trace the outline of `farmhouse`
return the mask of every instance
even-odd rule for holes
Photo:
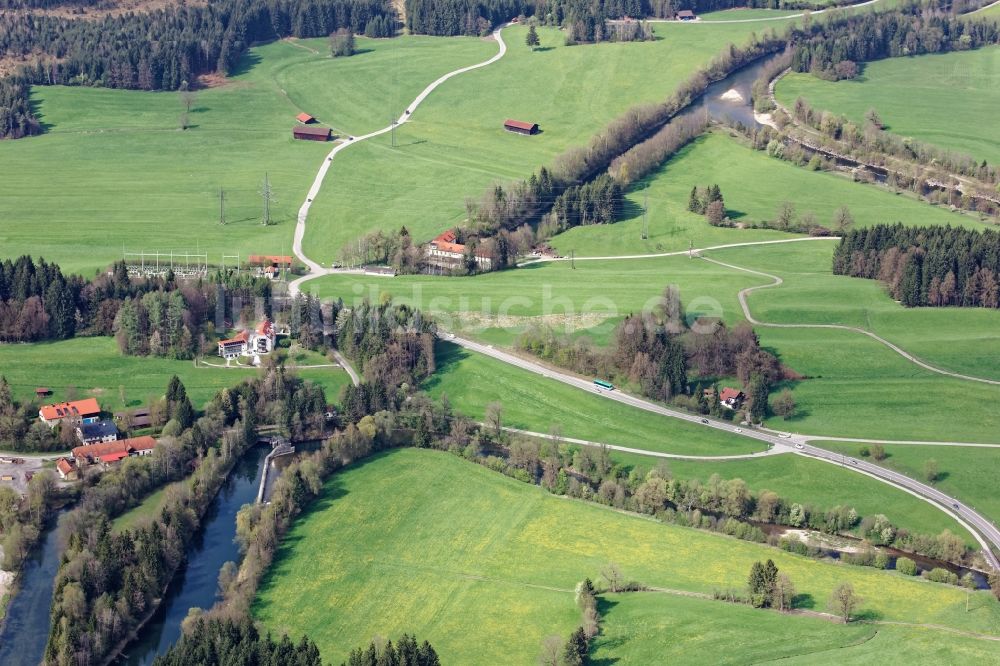
[[[150,436],[143,436],[134,438],[81,446],[72,449],[72,456],[78,466],[93,464],[102,464],[107,465],[131,456],[140,456],[151,455],[157,444],[156,440]]]
[[[527,135],[532,135],[538,133],[539,127],[537,123],[532,123],[510,119],[506,119],[503,126],[506,131]]]
[[[722,389],[719,397],[720,403],[723,406],[732,409],[738,409],[745,399],[745,394],[737,389],[727,387]]]
[[[80,424],[76,429],[77,438],[84,444],[105,443],[117,440],[119,435],[117,427],[112,421],[106,419],[93,422]]]
[[[300,123],[307,124],[315,123],[316,119],[312,116],[306,113],[302,112],[297,115],[296,118]]]
[[[426,251],[427,263],[442,268],[454,268],[460,266],[465,259],[467,252],[467,246],[456,242],[457,238],[455,233],[449,230],[434,238],[428,245]],[[473,257],[478,267],[484,270],[490,270],[492,263],[492,258],[483,251],[477,248],[473,253]]]
[[[231,359],[243,355],[247,356],[270,353],[275,347],[276,332],[273,324],[266,316],[253,331],[243,331],[232,338],[219,341],[219,355],[224,358]]]
[[[64,419],[71,423],[90,423],[98,420],[100,413],[100,406],[95,398],[89,398],[81,400],[42,406],[39,411],[39,418],[51,428]]]
[[[300,125],[293,128],[293,138],[301,140],[324,141],[330,140],[332,133],[330,128],[308,125]]]
[[[74,480],[78,477],[76,464],[72,459],[64,458],[59,458],[56,464],[56,468],[59,475],[62,480]]]
[[[693,11],[689,10],[681,10],[676,13],[675,18],[681,21],[693,21],[697,19],[697,17]]]
[[[250,255],[248,258],[248,264],[255,269],[257,275],[263,277],[274,279],[278,277],[282,271],[290,270],[292,266],[292,257],[287,255]]]

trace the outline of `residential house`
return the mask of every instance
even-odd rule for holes
[[[59,475],[62,480],[76,480],[78,477],[78,471],[74,460],[66,458],[59,458],[56,464],[56,468]]]
[[[104,419],[89,423],[81,423],[76,429],[77,438],[84,444],[104,443],[118,440],[119,432],[116,425],[110,420]]]
[[[746,396],[742,391],[734,388],[724,387],[720,393],[719,399],[722,406],[731,409],[738,409],[744,401]]]
[[[149,435],[133,438],[76,447],[72,451],[72,456],[78,466],[93,464],[101,464],[108,465],[119,461],[127,457],[151,455],[157,444],[156,440]]]
[[[101,410],[97,400],[93,398],[42,406],[39,411],[39,418],[50,427],[54,426],[64,420],[74,424],[89,423],[99,420]]]
[[[227,359],[232,359],[242,355],[251,356],[270,353],[274,350],[276,341],[276,331],[272,322],[266,316],[253,331],[243,331],[232,338],[222,340],[218,343],[220,356]]]

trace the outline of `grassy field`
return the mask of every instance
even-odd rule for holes
[[[97,396],[103,408],[111,411],[124,409],[118,389],[124,387],[126,404],[130,406],[146,404],[150,398],[163,396],[171,376],[177,375],[183,383],[194,405],[199,407],[209,400],[222,388],[232,386],[256,374],[255,369],[228,369],[203,365],[196,367],[192,361],[180,361],[149,357],[122,356],[112,338],[75,338],[58,342],[15,345],[0,345],[0,375],[6,376],[16,399],[33,400],[35,387],[44,386],[52,389],[53,395],[44,399],[49,403],[68,399],[68,389],[72,388],[78,397]],[[300,377],[322,384],[330,401],[336,400],[342,386],[350,381],[345,371],[339,368],[328,367],[298,370]]]
[[[222,388],[233,385],[254,374],[254,370],[239,370],[194,366],[193,361],[179,361],[157,358],[131,357],[121,355],[113,338],[76,338],[66,341],[20,345],[0,345],[0,371],[8,380],[16,397],[23,400],[34,399],[34,387],[45,386],[53,390],[53,395],[44,400],[51,402],[67,400],[67,389],[73,387],[78,397],[96,396],[106,410],[119,410],[123,408],[118,387],[124,387],[127,405],[132,406],[146,404],[149,398],[162,396],[172,375],[176,374],[184,384],[193,403],[198,408]]]
[[[700,592],[729,587],[742,588],[752,562],[769,557],[796,582],[801,606],[823,610],[833,587],[848,579],[865,599],[866,617],[937,624],[976,631],[994,631],[1000,618],[1000,606],[987,592],[974,595],[972,612],[965,612],[966,591],[880,571],[819,562],[709,533],[676,527],[553,496],[444,453],[409,449],[383,454],[330,479],[324,498],[296,522],[263,582],[252,612],[272,633],[309,634],[334,664],[374,635],[395,636],[405,631],[431,641],[446,663],[528,663],[536,659],[543,636],[567,633],[580,621],[573,600],[573,585],[586,576],[596,578],[609,559],[618,562],[627,577],[654,586]]]
[[[826,82],[806,74],[793,74],[782,79],[776,91],[779,100],[790,106],[801,95],[817,108],[844,114],[856,122],[862,122],[867,109],[876,108],[889,131],[969,154],[977,160],[986,160],[994,164],[1000,162],[1000,140],[995,131],[996,108],[1000,105],[1000,48],[990,47],[972,51],[887,59],[866,64],[861,77],[852,81]]]
[[[714,473],[725,479],[742,478],[752,491],[772,490],[787,500],[826,509],[844,505],[854,507],[861,516],[884,514],[897,525],[913,532],[935,535],[946,529],[962,536],[971,547],[978,547],[976,540],[953,519],[933,506],[903,491],[868,477],[825,462],[791,454],[756,459],[723,461],[663,460],[637,454],[610,452],[613,459],[629,466],[641,466],[644,470],[664,465],[675,478],[705,481]],[[856,446],[849,451],[856,453]]]
[[[1000,449],[967,447],[886,445],[887,458],[882,462],[872,461],[921,480],[925,478],[924,463],[931,458],[938,462],[941,477],[933,484],[942,491],[963,501],[986,515],[996,522],[1000,522],[1000,499],[996,492],[997,480],[1000,476]],[[862,445],[838,442],[815,442],[820,446],[858,456]]]
[[[122,514],[112,521],[112,526],[117,532],[132,528],[141,522],[158,515],[167,500],[167,485],[151,493],[138,505]],[[181,481],[173,485],[185,483]]]
[[[565,436],[655,451],[694,455],[729,455],[764,450],[759,442],[644,411],[545,378],[483,355],[472,353],[450,343],[438,343],[438,371],[424,386],[434,397],[446,394],[455,408],[476,419],[483,419],[487,405],[496,400],[503,405],[504,425],[545,433],[554,425],[559,426]]]
[[[417,240],[425,240],[465,218],[465,197],[477,197],[496,180],[524,178],[567,147],[582,144],[614,117],[633,104],[663,99],[696,67],[705,63],[730,42],[742,43],[754,32],[781,22],[691,26],[655,24],[656,42],[564,46],[564,35],[555,29],[539,28],[542,48],[534,52],[524,46],[525,27],[514,25],[503,32],[509,48],[504,58],[491,66],[458,76],[436,90],[397,132],[398,147],[393,150],[388,133],[338,154],[311,211],[304,245],[310,256],[325,263],[335,260],[345,244],[374,229],[396,230],[404,224]],[[542,133],[528,138],[502,131],[504,118],[528,119],[541,125]]]
[[[709,600],[654,593],[633,593],[601,596],[602,622],[600,635],[595,640],[591,656],[596,663],[643,664],[660,663],[711,664],[740,664],[769,662],[775,660],[793,664],[860,663],[900,664],[983,663],[1000,660],[1000,646],[993,642],[917,629],[857,624],[847,626],[812,617],[782,615]]]
[[[812,212],[820,224],[832,227],[835,210],[846,203],[859,226],[900,222],[917,225],[937,225],[946,224],[983,227],[972,217],[947,211],[876,187],[855,183],[840,175],[828,173],[814,173],[766,155],[727,137],[725,132],[715,131],[692,143],[644,181],[635,185],[627,195],[626,220],[610,225],[576,227],[554,238],[552,243],[563,255],[574,249],[577,256],[600,256],[686,250],[691,242],[695,248],[721,244],[790,238],[791,234],[763,229],[730,229],[711,227],[704,217],[687,211],[689,193],[694,186],[719,185],[731,218],[740,223],[751,224],[775,219],[780,203],[788,201],[794,204],[799,215]],[[641,209],[648,196],[649,240],[641,240]]]
[[[677,285],[689,314],[711,313],[733,323],[743,318],[735,296],[739,289],[750,284],[767,284],[767,279],[744,275],[683,256],[622,261],[578,261],[575,269],[567,262],[546,262],[515,270],[490,273],[466,278],[453,278],[434,276],[401,276],[390,278],[348,274],[328,276],[308,284],[323,298],[342,298],[349,304],[366,299],[377,303],[384,294],[434,315],[444,329],[489,337],[492,343],[511,344],[516,336],[532,323],[545,323],[566,334],[584,329],[598,342],[603,344],[617,322],[627,314],[649,309],[669,284]]]
[[[295,214],[329,146],[290,138],[295,115],[302,110],[351,131],[385,123],[388,101],[393,95],[412,96],[441,73],[487,57],[496,47],[476,39],[407,37],[396,40],[357,40],[361,55],[343,60],[329,59],[322,40],[310,40],[303,49],[286,40],[251,49],[235,75],[223,86],[199,91],[190,116],[191,129],[178,130],[182,107],[179,95],[93,88],[35,87],[31,97],[48,132],[39,137],[0,143],[0,161],[5,167],[0,183],[0,244],[6,257],[29,253],[59,262],[64,268],[89,273],[120,257],[124,246],[131,250],[208,252],[210,262],[219,263],[223,254],[290,254]],[[258,193],[266,171],[275,195],[274,226],[261,226],[262,204]],[[226,189],[227,226],[219,226],[219,188]],[[356,78],[344,77],[347,68],[359,70]],[[37,196],[39,182],[45,182],[45,197]],[[51,232],[72,229],[72,234]]]

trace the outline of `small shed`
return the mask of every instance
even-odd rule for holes
[[[37,397],[45,397],[51,395],[52,393],[51,389],[47,387],[39,387],[34,390]]]
[[[681,10],[676,13],[676,19],[682,21],[692,21],[697,19],[695,13],[691,10]]]
[[[312,116],[306,113],[302,112],[297,115],[296,118],[300,123],[307,124],[311,124],[316,122],[316,119]]]
[[[539,127],[537,123],[532,123],[510,119],[504,120],[504,129],[507,131],[527,135],[532,135],[538,133]]]
[[[293,128],[293,138],[301,140],[324,141],[329,141],[331,137],[332,133],[331,129],[326,127],[301,125]]]

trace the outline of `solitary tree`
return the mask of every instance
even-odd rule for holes
[[[940,473],[938,463],[935,459],[927,459],[924,464],[924,473],[926,480],[930,483],[935,483],[940,477]]]
[[[834,217],[834,226],[837,232],[843,234],[850,230],[854,224],[854,220],[847,206],[840,206],[836,211]]]
[[[329,40],[332,57],[347,57],[355,54],[355,37],[353,31],[345,28],[341,28],[329,36]]]
[[[607,566],[601,571],[601,575],[606,581],[611,592],[620,592],[623,580],[623,576],[621,571],[617,564],[613,562],[609,562]]]
[[[786,420],[794,416],[796,409],[796,403],[790,390],[784,389],[771,403],[772,411],[779,416]]]
[[[486,410],[486,422],[488,427],[493,430],[494,435],[498,440],[502,433],[502,425],[503,421],[502,414],[502,403],[495,401],[488,404]]]
[[[791,609],[793,600],[796,593],[794,585],[786,573],[778,573],[772,593],[771,606],[782,612]]]
[[[794,221],[795,217],[795,206],[791,202],[783,201],[780,206],[777,214],[776,223],[777,227],[782,230],[788,230]]]
[[[533,23],[529,25],[529,29],[525,41],[527,46],[531,48],[533,52],[540,44],[540,40],[536,29]]]
[[[849,623],[852,615],[862,600],[855,592],[851,583],[845,582],[835,589],[830,600],[830,608],[840,616],[845,623]]]

